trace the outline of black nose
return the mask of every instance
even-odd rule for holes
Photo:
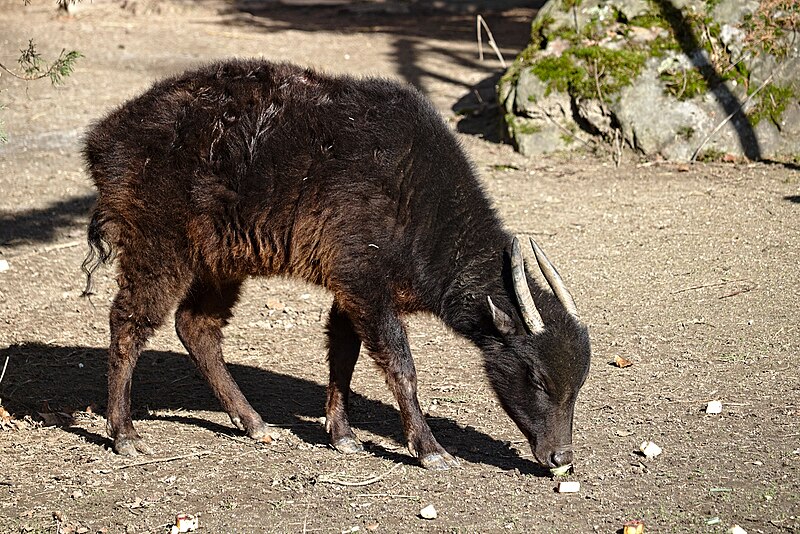
[[[551,467],[558,467],[569,464],[573,462],[573,454],[572,450],[561,450],[553,453],[550,457],[550,461]]]

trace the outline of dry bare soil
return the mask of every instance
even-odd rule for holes
[[[0,432],[0,532],[165,532],[179,511],[199,515],[201,532],[616,532],[627,519],[643,519],[648,532],[726,532],[735,523],[749,532],[800,532],[800,172],[789,164],[647,164],[628,156],[618,169],[606,154],[524,160],[488,135],[459,134],[509,229],[536,237],[566,277],[593,338],[593,368],[578,403],[575,426],[576,468],[570,479],[582,483],[578,494],[555,493],[556,482],[536,468],[520,433],[502,411],[487,386],[477,351],[429,317],[409,318],[409,332],[419,374],[421,402],[441,443],[462,461],[462,469],[431,473],[420,468],[404,447],[398,412],[378,372],[364,356],[356,370],[353,422],[367,452],[347,457],[329,448],[321,423],[326,379],[323,325],[332,298],[322,291],[285,279],[251,281],[226,333],[225,350],[234,375],[257,410],[280,431],[272,446],[251,442],[234,429],[187,358],[170,326],[158,332],[137,368],[133,396],[136,425],[156,451],[152,457],[125,458],[113,454],[104,432],[106,316],[114,291],[113,270],[102,271],[93,300],[81,299],[85,225],[94,195],[79,158],[80,137],[86,126],[160,77],[212,59],[234,56],[259,56],[308,64],[333,72],[386,75],[413,82],[431,97],[455,130],[484,131],[486,120],[455,114],[455,103],[474,102],[472,110],[492,112],[484,82],[481,106],[472,89],[501,71],[497,60],[477,61],[472,17],[438,14],[420,17],[356,7],[295,8],[203,2],[127,2],[127,7],[96,0],[69,17],[56,15],[51,2],[0,1],[0,62],[11,65],[30,37],[51,57],[63,47],[84,53],[76,73],[57,91],[42,83],[25,85],[4,74],[0,81],[10,142],[0,149],[0,256],[11,267],[0,274],[0,365],[9,360],[0,388],[1,406],[11,414]],[[525,44],[532,10],[521,9],[487,17],[507,58]],[[655,441],[664,452],[652,460],[635,453],[643,440]],[[419,510],[432,503],[439,514],[433,521],[418,517]],[[721,415],[703,413],[709,400],[722,400]],[[609,365],[616,355],[634,363],[623,369]]]

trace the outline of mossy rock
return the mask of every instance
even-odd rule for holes
[[[800,62],[792,63],[800,57],[800,1],[781,0],[549,0],[532,23],[530,45],[522,51],[500,81],[498,89],[510,137],[521,151],[531,152],[526,136],[542,139],[552,130],[548,138],[598,136],[605,142],[621,135],[626,146],[644,155],[683,159],[695,158],[703,151],[729,153],[756,159],[776,159],[800,152],[800,139],[790,139],[794,129],[786,118],[800,108]],[[572,149],[585,143],[545,143],[554,150]],[[537,123],[537,131],[531,133],[531,120]]]

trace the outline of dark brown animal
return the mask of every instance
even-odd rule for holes
[[[346,453],[363,449],[348,423],[347,408],[352,373],[362,344],[382,370],[398,404],[409,449],[427,468],[447,468],[458,464],[433,437],[417,400],[417,377],[401,316],[423,310],[434,314],[482,350],[489,380],[504,408],[526,436],[538,461],[550,467],[572,462],[572,422],[576,397],[589,371],[590,349],[587,331],[578,318],[574,301],[545,255],[531,242],[548,287],[540,287],[525,272],[519,243],[503,229],[456,139],[427,100],[412,88],[385,80],[327,76],[291,65],[256,61],[229,61],[165,80],[116,110],[89,131],[83,154],[99,195],[88,232],[91,251],[84,265],[90,285],[92,271],[116,251],[119,290],[111,308],[107,422],[116,452],[133,455],[148,449],[132,425],[130,406],[131,376],[145,341],[175,307],[176,332],[234,424],[255,439],[266,435],[268,428],[247,401],[226,368],[221,351],[221,332],[247,276],[288,274],[327,288],[334,295],[327,331],[330,374],[326,406],[327,428],[333,446]]]

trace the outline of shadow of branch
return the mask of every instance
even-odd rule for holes
[[[672,0],[654,0],[655,5],[659,8],[664,19],[668,21],[683,53],[691,60],[695,68],[703,77],[719,105],[724,111],[724,116],[733,115],[731,122],[736,131],[742,151],[749,160],[761,160],[761,149],[752,125],[742,109],[743,104],[730,90],[725,84],[721,75],[702,53],[703,47],[695,34],[689,21],[680,8],[676,7]]]
[[[60,232],[70,228],[81,227],[88,221],[88,216],[95,199],[95,195],[86,195],[55,202],[44,208],[27,210],[19,212],[5,211],[0,211],[0,245],[7,246],[16,246],[27,243],[44,243],[54,241]]]

